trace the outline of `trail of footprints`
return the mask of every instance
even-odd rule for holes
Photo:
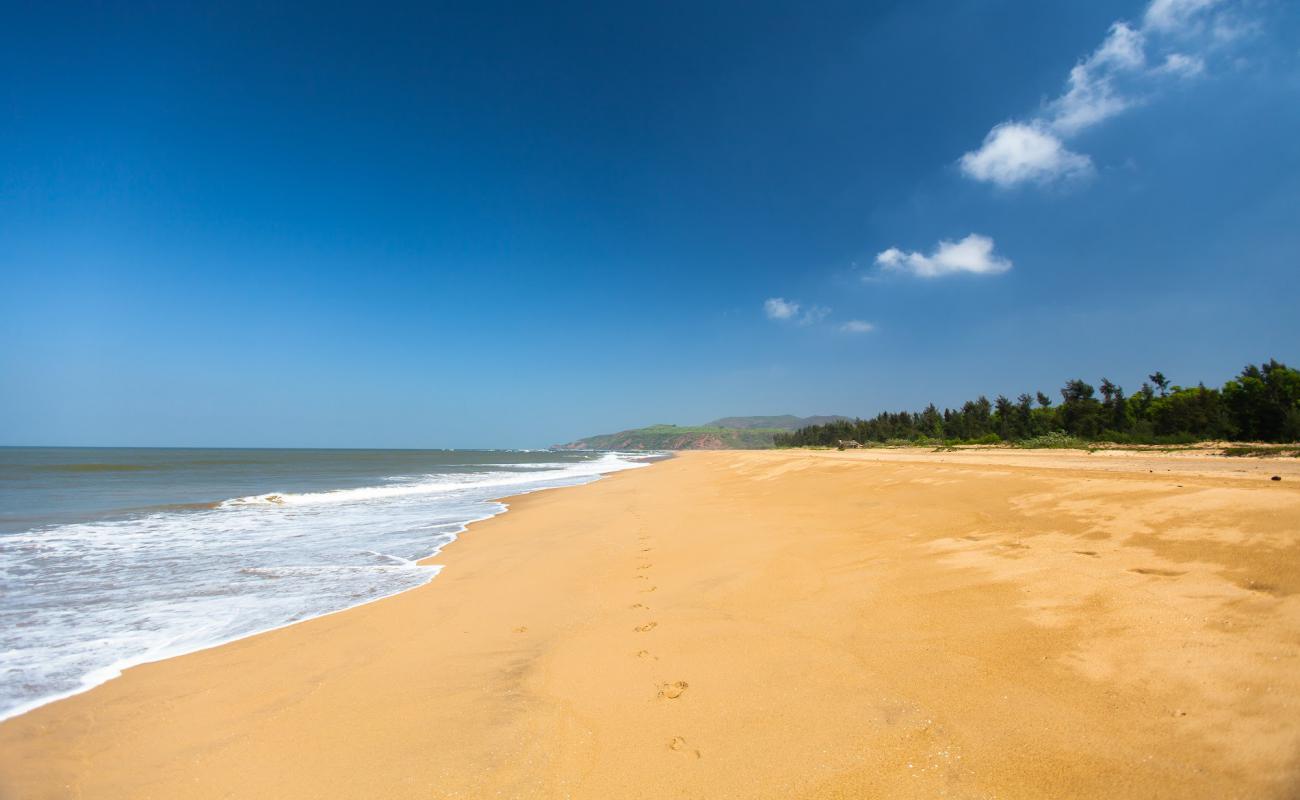
[[[641,545],[639,549],[639,561],[636,567],[636,579],[646,581],[651,580],[647,572],[654,567],[648,556],[654,549],[650,546],[651,538],[642,527],[637,538]],[[682,698],[690,686],[685,680],[660,682],[655,699],[665,701],[676,701]],[[674,736],[666,746],[670,751],[694,755],[695,759],[702,759],[702,754],[699,749],[689,747],[685,738],[681,736]],[[658,621],[651,620],[632,628],[637,633],[649,633],[658,627]],[[658,657],[646,649],[641,649],[635,654],[638,659],[658,661]],[[644,602],[635,602],[628,607],[632,610],[647,613],[650,609]],[[656,591],[657,585],[644,586],[638,590],[639,595]]]

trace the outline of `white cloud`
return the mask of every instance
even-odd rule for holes
[[[811,325],[821,321],[831,314],[831,309],[823,306],[810,306],[798,320],[798,324],[803,325]]]
[[[1025,182],[1045,183],[1062,178],[1078,177],[1089,174],[1092,169],[1089,157],[1068,150],[1056,136],[1037,125],[1011,122],[996,126],[991,130],[978,150],[966,153],[959,162],[964,174],[977,180],[992,182],[1001,186],[1010,186]]]
[[[1170,53],[1157,69],[1158,72],[1179,77],[1190,78],[1198,76],[1204,72],[1205,65],[1203,59],[1197,56],[1191,56],[1180,53]]]
[[[1122,74],[1140,70],[1145,66],[1145,36],[1121,21],[1113,24],[1107,37],[1092,55],[1072,68],[1067,81],[1068,90],[1049,105],[1051,129],[1060,135],[1069,136],[1118,114],[1135,104],[1133,100],[1119,93],[1115,87],[1115,82]]]
[[[877,255],[875,260],[876,264],[885,268],[892,268],[901,266],[907,257],[905,253],[896,247],[890,247]]]
[[[1041,111],[1026,121],[1006,121],[992,128],[979,149],[963,154],[959,163],[965,176],[1005,187],[1028,183],[1046,183],[1060,178],[1084,175],[1091,171],[1091,159],[1066,147],[1066,140],[1144,102],[1163,75],[1193,78],[1205,72],[1205,58],[1195,50],[1207,53],[1231,40],[1221,32],[1242,29],[1242,23],[1228,11],[1217,8],[1227,0],[1151,0],[1138,27],[1124,21],[1114,22],[1100,45],[1070,70],[1063,93],[1045,104]]]
[[[1164,32],[1172,32],[1187,28],[1201,12],[1219,4],[1220,0],[1152,0],[1144,15],[1143,26],[1149,29]]]
[[[766,300],[764,304],[764,310],[765,314],[769,319],[778,320],[785,320],[793,318],[798,314],[800,307],[798,303],[790,302],[780,297],[774,297]]]
[[[1105,67],[1132,69],[1140,68],[1145,63],[1145,36],[1143,32],[1135,29],[1125,22],[1121,21],[1112,24],[1105,40],[1083,65],[1092,70]]]
[[[823,306],[815,305],[810,306],[805,309],[800,303],[780,297],[768,298],[764,303],[764,313],[768,319],[784,322],[790,322],[802,326],[808,326],[820,322],[830,315],[831,309]]]
[[[916,251],[905,252],[895,247],[891,247],[877,255],[875,261],[882,269],[904,271],[923,278],[933,278],[962,272],[988,275],[1006,272],[1013,267],[1011,260],[994,254],[994,241],[989,237],[973,233],[958,242],[942,240],[933,253],[926,255]]]
[[[872,331],[876,328],[874,324],[861,320],[850,320],[840,325],[840,331],[847,333],[867,333]]]

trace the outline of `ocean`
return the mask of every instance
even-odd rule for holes
[[[470,523],[505,511],[498,497],[597,480],[603,474],[647,465],[645,454],[522,451],[56,448],[4,447],[0,449],[0,720],[98,685],[134,665],[186,653],[371,601],[428,583],[441,567],[416,564],[456,538]]]

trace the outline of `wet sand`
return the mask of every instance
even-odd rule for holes
[[[359,608],[164,662],[137,667],[101,687],[0,724],[0,798],[668,798],[1058,798],[1291,798],[1300,796],[1300,460],[997,450],[949,453],[874,451],[694,453],[592,484],[516,498],[508,514],[478,524],[437,558],[445,570],[425,587]]]

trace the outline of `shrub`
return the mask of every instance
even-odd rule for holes
[[[1017,447],[1032,449],[1088,449],[1091,445],[1086,440],[1067,434],[1062,431],[1053,431],[1046,434],[1025,439],[1015,443]]]

